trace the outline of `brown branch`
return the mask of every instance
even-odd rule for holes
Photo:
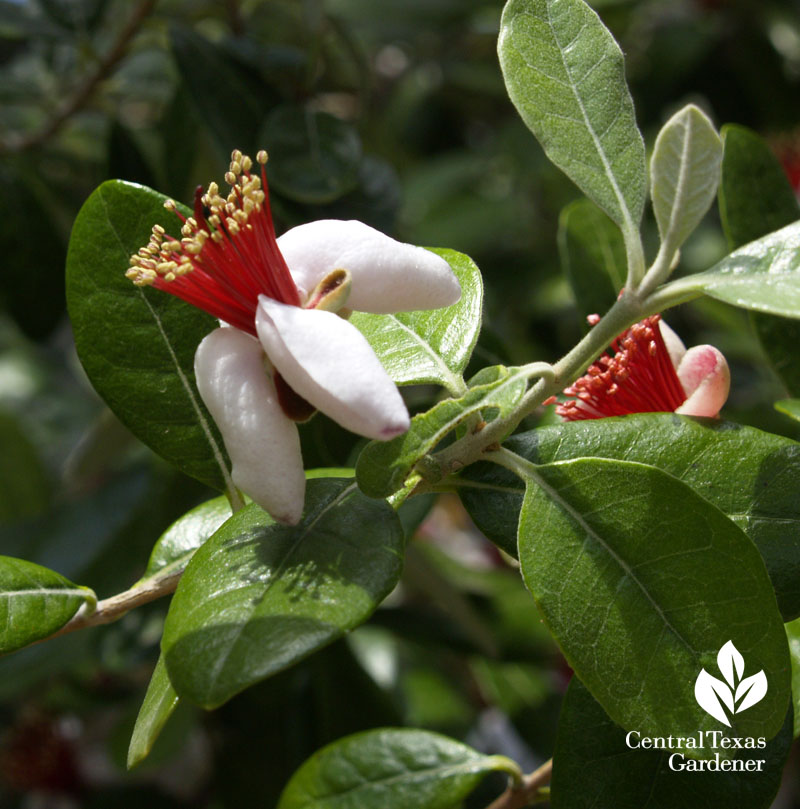
[[[106,624],[116,621],[133,609],[174,592],[184,569],[169,572],[161,577],[156,576],[123,592],[98,602],[95,609],[91,612],[80,611],[66,624],[53,634],[41,640],[48,640],[87,627]]]
[[[552,758],[532,773],[524,776],[519,784],[513,784],[486,809],[522,809],[535,800],[541,787],[549,784],[552,773]]]
[[[41,130],[12,143],[0,143],[0,153],[20,152],[41,144],[54,135],[64,124],[69,119],[85,105],[101,82],[107,77],[124,56],[132,40],[146,17],[152,12],[157,0],[141,0],[126,24],[120,32],[112,47],[79,89],[54,114]]]

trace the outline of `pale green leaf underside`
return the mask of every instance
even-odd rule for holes
[[[74,584],[56,572],[31,562],[6,556],[0,556],[0,654],[8,653],[53,634],[70,620],[84,603],[94,606],[97,598],[91,589]]]
[[[459,742],[441,735],[422,730],[386,728],[355,734],[339,740],[318,751],[295,772],[281,796],[277,809],[391,809],[403,807],[418,809],[442,809],[458,806],[488,772],[496,770],[518,774],[515,763],[501,756],[486,756]]]
[[[453,250],[435,249],[433,252],[447,260],[461,284],[462,298],[454,305],[438,309],[383,315],[354,312],[350,320],[367,338],[392,380],[399,385],[429,383],[444,385],[454,394],[463,388],[461,377],[477,340],[481,324],[483,289],[480,271],[470,258]]]
[[[800,399],[784,399],[775,402],[775,409],[800,422]]]
[[[722,142],[708,117],[695,105],[688,105],[669,119],[658,135],[650,165],[653,207],[662,241],[671,256],[698,225],[714,200],[719,182],[722,157]]]
[[[595,12],[581,0],[510,0],[504,9],[498,46],[500,61],[509,95],[524,121],[541,143],[548,157],[625,231],[635,232],[642,217],[646,191],[646,171],[643,140],[636,124],[632,100],[625,81],[623,56],[618,46]]]

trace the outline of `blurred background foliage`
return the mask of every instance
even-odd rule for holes
[[[502,2],[492,0],[0,0],[0,242],[0,553],[33,559],[108,597],[139,577],[153,542],[171,521],[211,493],[169,469],[129,435],[93,394],[74,355],[63,296],[64,261],[71,223],[87,195],[107,177],[140,182],[188,202],[196,185],[222,177],[231,148],[270,151],[269,175],[279,230],[317,218],[358,218],[412,243],[453,248],[471,255],[483,271],[486,287],[485,325],[473,366],[557,358],[585,328],[559,265],[557,237],[559,213],[579,192],[549,164],[506,98],[495,52]],[[476,532],[453,499],[436,504],[415,533],[402,586],[363,628],[308,661],[249,691],[210,716],[183,705],[148,760],[131,774],[123,768],[129,734],[157,654],[165,604],[155,603],[108,627],[73,634],[0,660],[0,807],[33,807],[228,807],[272,805],[292,770],[321,745],[356,729],[402,723],[440,730],[533,767],[552,753],[558,706],[569,677],[513,567]],[[640,125],[650,146],[660,125],[683,103],[698,102],[721,124],[732,120],[754,128],[773,144],[794,182],[800,182],[800,3],[794,0],[595,0],[594,4],[623,47]],[[669,316],[688,344],[711,341],[727,353],[734,385],[726,416],[797,437],[797,429],[770,404],[786,394],[759,349],[746,313],[703,301]],[[318,415],[303,431],[307,465],[336,466],[353,462],[356,439]],[[727,251],[714,211],[684,249],[680,272],[702,270]],[[435,390],[408,390],[411,407],[429,405]],[[489,782],[470,805],[484,806],[498,786]],[[410,534],[426,514],[406,515]],[[778,806],[792,806],[791,783]]]

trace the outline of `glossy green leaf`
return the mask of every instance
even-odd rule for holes
[[[221,496],[207,501],[195,507],[171,524],[154,545],[143,579],[159,574],[166,574],[185,566],[197,548],[201,546],[231,515],[231,507],[226,497]]]
[[[395,512],[385,503],[361,496],[353,481],[343,478],[309,480],[304,519],[296,526],[277,525],[254,503],[239,511],[195,553],[180,582],[167,617],[162,644],[170,679],[179,695],[208,708],[216,707],[252,684],[294,664],[366,620],[395,585],[402,570],[403,531]]]
[[[42,463],[35,448],[25,434],[16,419],[9,415],[0,413],[0,485],[0,522],[9,522],[36,516],[46,508],[49,500],[51,485]]]
[[[97,599],[92,589],[74,584],[56,572],[31,562],[6,556],[0,556],[0,644],[0,654],[8,653],[53,634],[70,620],[82,605],[86,604],[93,609]]]
[[[462,292],[461,300],[451,306],[432,310],[383,315],[354,312],[350,321],[365,335],[392,379],[398,384],[433,383],[443,385],[455,396],[464,388],[461,377],[474,348],[481,326],[483,287],[479,269],[469,257],[453,250],[433,249],[435,253],[447,260],[460,283]]]
[[[682,482],[651,465],[596,458],[583,458],[527,468],[526,492],[520,514],[518,545],[522,576],[571,667],[613,719],[627,729],[651,736],[681,736],[689,730],[720,730],[735,736],[775,736],[783,724],[790,697],[789,664],[785,634],[768,574],[756,547],[732,521]],[[730,729],[702,709],[694,697],[695,680],[703,668],[717,673],[717,653],[729,639],[745,658],[747,675],[764,670],[770,689],[759,703],[731,717]],[[708,757],[710,751],[693,749],[684,742],[679,749],[691,756]]]
[[[800,219],[800,207],[782,165],[768,144],[756,133],[744,127],[727,124],[723,129],[724,154],[719,199],[719,206],[722,223],[730,248],[734,249]],[[796,348],[800,340],[800,325],[793,320],[752,312],[752,321],[759,339],[774,369],[792,396],[800,396],[800,363]]]
[[[775,409],[787,415],[796,420],[800,421],[800,399],[786,399],[775,402]]]
[[[626,745],[626,731],[611,720],[581,682],[574,677],[567,691],[560,714],[551,785],[551,809],[676,809],[686,807],[693,809],[726,809],[733,807],[764,809],[771,806],[781,782],[782,773],[791,745],[791,716],[787,716],[779,734],[762,748],[737,750],[735,759],[760,761],[760,771],[742,772],[699,772],[670,769],[670,757],[676,767],[687,761],[670,749],[632,749]],[[642,737],[632,737],[632,744],[638,743]]]
[[[211,131],[222,154],[228,155],[235,148],[251,153],[263,146],[258,141],[258,131],[269,104],[274,101],[267,89],[255,77],[256,73],[247,70],[235,61],[219,46],[185,26],[171,25],[170,40],[177,67],[199,119]]]
[[[142,580],[158,575],[163,576],[177,571],[186,566],[197,548],[204,544],[231,516],[231,506],[226,496],[220,496],[200,504],[176,520],[159,538],[154,545]],[[356,471],[352,468],[329,468],[310,469],[306,471],[306,479],[327,478],[353,478]],[[252,502],[245,495],[245,503]]]
[[[509,95],[524,121],[541,143],[548,157],[625,231],[636,231],[643,211],[647,183],[643,140],[636,125],[633,104],[624,76],[624,62],[621,50],[595,12],[581,0],[510,0],[504,8],[498,45],[501,66]]]
[[[270,153],[269,180],[272,187],[291,199],[306,203],[319,204],[330,203],[356,187],[362,153],[361,142],[357,132],[351,124],[324,112],[314,111],[299,105],[280,105],[268,115],[259,137]]]
[[[145,187],[111,180],[100,186],[81,208],[73,228],[67,260],[67,299],[78,355],[94,387],[120,419],[143,442],[180,469],[219,490],[230,484],[223,443],[197,392],[193,372],[194,353],[200,340],[218,325],[212,317],[169,294],[152,289],[137,288],[125,277],[129,256],[148,243],[152,226],[160,222],[172,235],[179,235],[179,219],[162,208],[165,197]]]
[[[326,746],[311,757],[294,773],[281,796],[278,809],[440,809],[451,809],[460,805],[463,800],[490,771],[499,771],[519,776],[519,769],[513,761],[502,756],[486,756],[459,742],[438,734],[416,729],[378,729],[351,735]]]
[[[678,478],[730,517],[755,543],[766,562],[785,621],[800,615],[800,504],[796,495],[800,487],[800,446],[794,441],[749,427],[713,420],[698,420],[670,414],[639,414],[626,417],[558,424],[514,436],[505,445],[532,462],[542,464],[588,456],[627,460],[653,465]],[[477,464],[464,471],[466,487],[460,490],[463,502],[482,531],[505,550],[515,554],[517,522],[523,494],[522,482],[513,474],[492,464]]]
[[[358,458],[356,472],[359,488],[371,497],[387,497],[400,489],[416,464],[466,419],[478,413],[487,421],[499,414],[505,413],[517,403],[526,390],[528,378],[517,369],[508,369],[503,366],[494,366],[483,369],[473,381],[473,385],[462,398],[442,400],[428,411],[414,417],[407,432],[387,442],[372,441],[364,448]]]
[[[711,297],[739,307],[785,317],[800,318],[800,222],[796,222],[741,247],[707,271],[687,279],[687,285]]]
[[[698,107],[690,103],[672,116],[659,132],[650,163],[651,195],[662,244],[661,251],[670,258],[702,220],[714,200],[720,179],[722,155],[722,142],[712,123]]]
[[[157,662],[135,724],[128,751],[127,762],[129,770],[146,758],[162,729],[179,703],[179,697],[171,685],[162,654]]]
[[[626,255],[624,242],[619,228],[599,209],[588,199],[579,199],[562,210],[559,220],[558,242],[561,264],[572,289],[579,312],[584,320],[589,315],[605,313],[615,302],[626,278]]]
[[[735,249],[783,227],[800,218],[800,207],[784,170],[771,148],[756,132],[739,125],[727,124],[720,130],[724,147],[721,181],[719,188],[719,210],[724,231],[731,249]]]
[[[794,710],[794,719],[793,734],[795,738],[800,737],[800,618],[785,625],[789,646],[791,660],[792,682],[792,698]]]

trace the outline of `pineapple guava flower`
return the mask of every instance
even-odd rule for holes
[[[195,353],[195,372],[199,393],[219,428],[231,460],[233,482],[278,521],[295,525],[301,516],[306,488],[296,422],[306,421],[318,409],[349,430],[372,439],[387,440],[407,430],[410,422],[405,403],[364,336],[345,319],[352,309],[375,313],[437,308],[455,303],[461,297],[460,285],[446,261],[427,250],[396,241],[360,222],[324,220],[295,227],[276,240],[269,204],[265,172],[266,152],[259,152],[260,176],[251,173],[252,160],[236,150],[225,178],[232,191],[223,199],[215,182],[195,193],[194,217],[184,218],[171,200],[165,206],[183,219],[182,240],[172,239],[156,224],[149,244],[132,257],[127,275],[136,285],[149,285],[173,294],[219,319],[224,324],[203,339]]]
[[[626,330],[611,345],[612,354],[603,354],[590,366],[585,375],[563,391],[570,401],[558,403],[556,413],[568,421],[599,418],[645,412],[673,412],[693,416],[716,417],[728,397],[730,378],[727,362],[719,350],[709,345],[696,346],[687,350],[675,332],[661,320],[660,315],[654,315]]]

